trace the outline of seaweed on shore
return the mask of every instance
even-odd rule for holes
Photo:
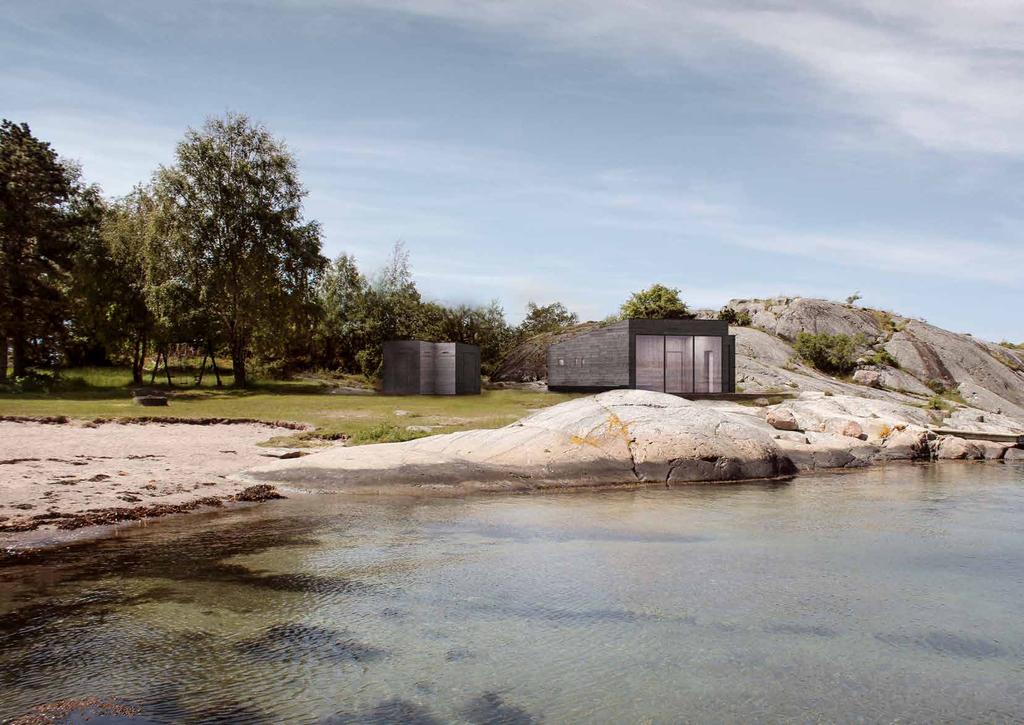
[[[15,519],[9,522],[0,522],[0,532],[25,532],[34,530],[46,524],[55,522],[57,530],[73,530],[96,525],[108,525],[130,521],[136,521],[192,511],[202,507],[221,507],[225,501],[256,502],[285,498],[272,485],[260,484],[245,488],[239,493],[223,498],[211,496],[203,497],[176,504],[156,504],[132,507],[113,507],[90,509],[84,512],[72,513],[49,512],[24,519]]]

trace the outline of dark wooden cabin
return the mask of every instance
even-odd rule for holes
[[[383,391],[387,394],[464,395],[481,393],[480,351],[477,346],[450,342],[437,343],[418,341],[388,341],[383,346]]]
[[[717,320],[664,320],[630,319],[608,325],[551,345],[548,351],[548,389],[558,391],[581,391],[590,392],[627,388],[644,389],[695,397],[735,393],[735,336],[729,334],[728,323]]]

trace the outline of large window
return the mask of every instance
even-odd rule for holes
[[[722,338],[716,336],[636,335],[636,388],[672,393],[718,393],[722,391]]]
[[[693,392],[693,338],[689,336],[665,336],[665,384],[664,391],[671,393],[686,393]]]
[[[717,393],[722,391],[722,337],[699,336],[694,338],[694,391],[700,393]]]
[[[636,335],[636,388],[664,392],[664,363],[665,337],[660,335]]]

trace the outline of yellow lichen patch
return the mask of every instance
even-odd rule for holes
[[[620,436],[628,447],[633,442],[627,423],[623,421],[614,413],[609,413],[607,423],[599,425],[592,429],[584,436],[573,435],[570,440],[575,445],[588,445],[600,448],[608,436]]]

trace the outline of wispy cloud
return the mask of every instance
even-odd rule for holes
[[[640,4],[610,0],[477,0],[396,0],[386,5],[386,11],[450,22],[472,30],[519,34],[536,45],[624,59],[638,69],[648,70],[655,64],[685,63],[702,72],[723,72],[742,52],[761,54],[777,62],[776,72],[801,77],[819,89],[819,107],[869,121],[932,150],[1024,155],[1024,13],[1014,0],[981,0],[969,3],[952,0],[859,0],[810,4],[796,0],[765,3],[748,0],[649,0]],[[299,4],[341,7],[362,6],[384,11],[382,4],[368,0],[300,0]]]

